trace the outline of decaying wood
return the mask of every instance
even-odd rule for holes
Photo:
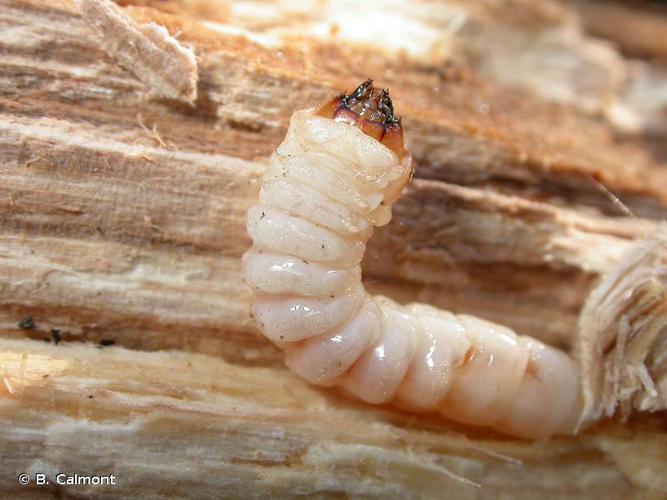
[[[507,2],[394,2],[391,9],[377,7],[392,24],[394,40],[420,33],[403,52],[381,33],[360,41],[339,6],[295,12],[294,2],[269,2],[263,20],[250,17],[242,2],[214,1],[122,2],[122,10],[94,0],[83,17],[76,4],[28,0],[0,0],[0,337],[0,449],[0,490],[33,497],[56,490],[20,489],[14,479],[18,472],[96,471],[118,473],[120,490],[76,490],[98,496],[150,495],[159,492],[205,497],[239,496],[251,486],[256,495],[438,496],[445,489],[457,498],[563,496],[629,498],[664,494],[665,438],[661,416],[633,416],[628,424],[604,423],[577,438],[528,444],[432,420],[350,402],[336,394],[308,387],[285,371],[278,351],[258,335],[247,313],[250,293],[241,279],[239,258],[249,243],[242,223],[269,155],[282,137],[292,110],[314,105],[370,76],[393,91],[417,165],[415,180],[396,206],[394,222],[374,234],[363,265],[368,287],[402,301],[420,301],[492,319],[565,348],[574,344],[579,311],[601,276],[613,269],[638,240],[656,231],[667,212],[667,169],[640,141],[619,143],[614,129],[600,116],[607,100],[621,92],[616,78],[627,70],[625,60],[608,45],[583,33],[571,11],[550,1],[520,2],[522,9],[508,9]],[[580,69],[563,73],[547,88],[549,70],[533,63],[551,49]],[[148,58],[129,59],[119,40],[146,42]],[[155,59],[175,52],[186,62],[179,68],[155,66]],[[518,61],[510,82],[494,71],[506,60]],[[93,30],[96,23],[115,20],[129,29]],[[497,47],[499,38],[540,42]],[[159,43],[142,29],[152,22],[161,35]],[[32,330],[18,327],[28,315],[35,321]],[[636,217],[629,217],[613,196],[618,196]],[[114,340],[115,347],[94,348],[101,340]],[[369,10],[374,2],[344,4]]]
[[[417,418],[382,409],[372,409],[303,383],[284,369],[252,368],[229,364],[209,356],[180,353],[140,353],[119,348],[96,349],[90,346],[52,345],[27,341],[1,340],[0,359],[5,369],[0,385],[3,455],[19,471],[48,473],[51,477],[63,469],[117,475],[117,486],[78,488],[78,494],[132,498],[165,494],[198,498],[241,497],[292,497],[296,495],[399,497],[441,497],[444,490],[451,498],[532,498],[536,496],[623,499],[640,497],[632,485],[665,484],[660,476],[667,461],[665,442],[650,442],[647,438],[660,422],[646,421],[632,428],[609,425],[576,440],[554,440],[544,444],[504,440],[492,435],[464,436],[459,430],[427,418]],[[8,474],[1,474],[0,487],[4,492],[25,493]],[[640,470],[629,465],[652,452],[656,459]],[[628,466],[626,477],[613,466],[618,459]],[[33,487],[28,494],[58,491]],[[622,432],[631,432],[635,441],[622,440]],[[618,452],[619,440],[626,448]]]
[[[223,150],[226,154],[250,159],[268,155],[285,131],[287,120],[294,108],[314,105],[371,74],[391,88],[397,102],[410,103],[403,112],[410,147],[418,161],[417,176],[496,189],[556,203],[575,203],[617,214],[617,208],[603,195],[589,176],[595,176],[638,215],[661,218],[665,215],[667,172],[643,149],[617,144],[610,130],[593,119],[561,107],[545,104],[531,96],[485,85],[459,65],[427,71],[414,61],[382,58],[362,47],[354,49],[307,38],[281,47],[267,47],[217,27],[143,9],[129,9],[139,23],[154,21],[179,34],[179,42],[200,47],[198,64],[200,83],[198,106],[192,113],[163,102],[147,102],[134,77],[93,47],[89,28],[67,10],[49,10],[60,44],[52,50],[59,76],[53,86],[34,84],[27,88],[11,77],[4,91],[7,96],[21,96],[21,101],[10,104],[13,113],[25,115],[51,97],[58,103],[49,117],[87,123],[104,118],[107,132],[121,133],[128,141],[131,134],[147,137],[135,116],[140,105],[143,119],[150,129],[154,122],[165,143],[175,150],[210,153]],[[34,56],[44,11],[33,9],[9,9],[5,15],[21,25],[33,48],[16,47],[16,54],[6,60],[6,71],[24,71],[35,64]],[[73,66],[63,62],[82,49],[88,53]],[[65,78],[73,71],[76,67],[78,78]],[[62,95],[79,97],[76,101],[62,99]],[[139,143],[156,144],[148,137]]]
[[[293,38],[295,33],[306,33],[312,36],[344,42],[369,46],[391,57],[399,46],[411,59],[430,66],[467,62],[485,77],[510,85],[529,89],[544,98],[574,105],[589,112],[601,112],[614,97],[625,76],[623,59],[603,41],[586,36],[572,14],[556,3],[528,0],[509,1],[502,0],[427,2],[393,2],[389,8],[386,3],[375,0],[360,2],[346,0],[319,5],[315,2],[272,1],[272,8],[257,12],[252,1],[208,0],[191,0],[165,3],[151,0],[130,1],[123,4],[147,5],[170,12],[186,12],[199,19],[251,30],[273,44],[280,44],[282,40]],[[549,64],[549,60],[558,59],[558,64]]]
[[[583,392],[585,400],[584,420],[594,420],[617,413],[627,417],[632,411],[659,411],[667,409],[667,309],[667,227],[662,227],[654,236],[636,247],[630,255],[590,294],[581,316],[578,352],[585,371],[583,375]]]
[[[45,220],[69,219],[66,235],[32,235],[6,235],[2,240],[1,268],[5,305],[0,314],[3,327],[24,335],[16,326],[19,318],[30,313],[44,325],[32,335],[38,338],[52,326],[67,332],[68,337],[95,340],[111,337],[125,345],[142,348],[181,348],[221,354],[229,359],[272,360],[277,353],[255,334],[246,310],[251,294],[242,281],[238,258],[248,243],[242,223],[244,209],[256,195],[249,178],[236,173],[243,163],[232,159],[211,160],[210,167],[180,166],[155,149],[155,164],[139,159],[126,165],[113,157],[114,178],[135,179],[142,185],[127,191],[109,183],[97,161],[73,173],[87,182],[90,195],[72,193],[70,187],[34,178],[42,169],[38,161],[32,164],[30,178],[6,186],[28,199],[39,199],[48,188],[51,207]],[[593,218],[542,204],[430,181],[417,180],[397,206],[394,224],[375,235],[364,265],[371,287],[405,302],[418,299],[493,318],[557,344],[567,345],[576,331],[577,312],[595,278],[605,271],[629,249],[632,241],[654,228],[653,222],[629,220],[619,223],[604,217]],[[196,175],[210,187],[229,183],[229,188],[221,190],[232,207],[211,211],[219,198],[205,192],[185,193],[181,190],[188,176]],[[171,165],[167,180],[154,165]],[[57,156],[70,157],[78,148],[65,147]],[[9,181],[14,182],[26,168],[21,165]],[[206,227],[196,227],[192,219],[208,220]],[[150,199],[160,200],[161,206],[146,208]],[[136,245],[143,237],[152,242],[147,247]],[[15,222],[26,216],[12,211]],[[114,208],[114,197],[123,202]],[[122,241],[108,240],[119,234]],[[81,213],[70,213],[77,206]]]
[[[655,2],[636,1],[631,3],[605,0],[570,0],[568,4],[578,13],[582,23],[592,33],[609,40],[629,57],[642,59],[629,59],[624,64],[624,80],[617,90],[616,98],[607,104],[606,113],[611,122],[622,132],[634,134],[641,132],[661,135],[663,141],[667,131],[667,48],[663,41],[667,36],[667,8]]]
[[[641,0],[630,3],[610,0],[570,0],[570,5],[579,13],[582,20],[588,30],[595,35],[612,40],[627,54],[636,57],[659,58],[667,62],[667,49],[663,42],[667,35],[667,9],[658,3]]]
[[[101,47],[111,59],[137,76],[148,88],[150,93],[156,97],[179,99],[191,104],[195,101],[197,93],[197,68],[194,52],[181,46],[175,38],[171,37],[164,27],[151,23],[141,26],[136,23],[112,2],[100,0],[77,0],[76,4],[83,18],[99,37]]]
[[[622,59],[612,43],[637,40],[643,46],[650,45],[656,51],[664,50],[661,35],[667,25],[667,16],[646,15],[642,10],[624,7],[622,3],[574,1],[572,6],[583,14],[587,26],[613,41],[594,38],[583,31],[581,19],[558,3],[529,0],[480,0],[475,2],[450,0],[436,5],[428,2],[394,2],[389,10],[385,2],[373,1],[358,2],[350,1],[329,2],[325,7],[309,2],[273,1],[272,8],[258,12],[253,1],[207,0],[191,0],[167,3],[149,0],[125,0],[125,4],[150,6],[170,12],[186,13],[204,21],[215,21],[217,26],[244,28],[270,46],[278,46],[299,32],[330,39],[333,32],[335,40],[367,45],[392,57],[392,47],[400,45],[411,59],[430,65],[467,64],[486,79],[505,85],[528,90],[547,100],[570,105],[588,113],[605,115],[623,133],[666,130],[664,112],[667,105],[664,90],[667,77],[662,66]],[[488,109],[483,101],[479,107]],[[649,49],[644,54],[654,55]]]

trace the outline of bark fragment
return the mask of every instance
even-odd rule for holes
[[[85,21],[97,35],[106,54],[120,65],[135,74],[148,88],[150,95],[175,99],[193,104],[197,96],[198,71],[194,51],[181,45],[164,27],[152,22],[140,25],[135,22],[110,0],[75,0]]]

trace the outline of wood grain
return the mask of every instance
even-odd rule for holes
[[[141,498],[158,495],[199,498],[239,497],[348,496],[440,497],[445,490],[452,498],[535,498],[535,494],[555,498],[641,498],[636,487],[658,478],[667,461],[664,443],[648,440],[660,422],[648,421],[629,427],[608,426],[577,440],[558,439],[543,443],[520,442],[493,435],[464,435],[456,428],[428,418],[419,418],[355,404],[331,392],[308,386],[282,368],[253,368],[229,364],[209,356],[180,353],[141,353],[116,347],[97,349],[91,346],[51,345],[27,341],[1,340],[0,362],[5,367],[0,392],[4,402],[0,407],[3,462],[20,471],[50,473],[73,470],[93,474],[116,473],[117,486],[77,487],[76,493],[84,496]],[[59,487],[20,489],[13,476],[2,474],[0,489],[7,494],[58,494]],[[649,453],[656,456],[640,470],[635,464]],[[618,460],[623,464],[623,474],[615,467]]]

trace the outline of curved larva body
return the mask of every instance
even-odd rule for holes
[[[286,138],[275,153],[263,180],[259,204],[249,209],[247,227],[255,245],[242,259],[246,280],[258,294],[252,311],[262,332],[285,351],[288,366],[307,381],[324,386],[340,386],[347,392],[369,403],[391,403],[412,411],[437,411],[447,418],[474,425],[490,426],[518,437],[537,438],[573,432],[580,410],[577,369],[570,357],[533,339],[519,336],[507,328],[468,315],[457,315],[422,304],[402,306],[383,296],[370,296],[363,287],[359,265],[373,227],[385,224],[391,219],[391,206],[409,179],[411,167],[409,155],[400,160],[396,154],[354,126],[316,115],[310,110],[294,113]]]

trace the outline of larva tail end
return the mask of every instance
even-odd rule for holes
[[[357,87],[352,93],[338,96],[327,103],[317,111],[317,115],[351,124],[362,130],[365,134],[377,140],[402,158],[408,153],[404,150],[403,131],[400,119],[395,116],[392,101],[388,90],[374,88],[372,79],[368,79]]]

